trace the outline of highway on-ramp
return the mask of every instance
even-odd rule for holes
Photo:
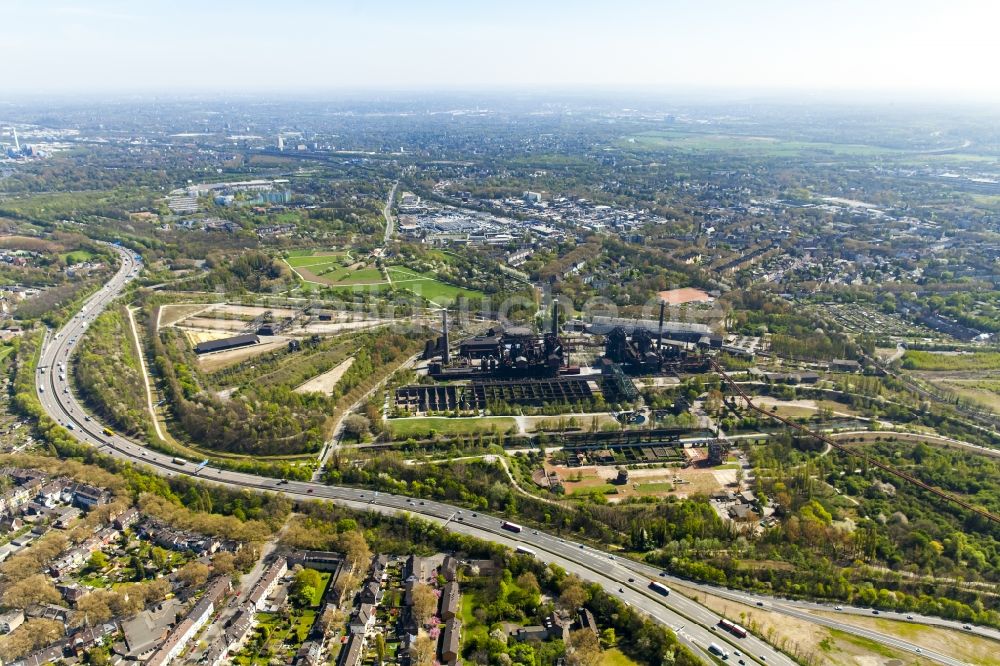
[[[650,582],[668,580],[654,567],[614,556],[589,546],[530,528],[505,529],[501,518],[434,501],[366,490],[304,481],[287,481],[210,467],[196,469],[196,464],[155,451],[118,434],[88,415],[71,390],[67,376],[69,359],[89,323],[114,300],[141,269],[141,258],[124,248],[116,246],[123,262],[117,274],[82,306],[81,310],[57,333],[45,336],[36,379],[39,400],[49,416],[68,429],[77,439],[109,455],[147,467],[164,476],[189,475],[226,486],[280,493],[297,500],[329,500],[357,509],[393,513],[407,512],[441,524],[455,531],[516,548],[526,549],[542,561],[555,563],[586,580],[594,582],[643,613],[674,630],[681,641],[704,659],[709,645],[714,642],[729,651],[731,663],[794,665],[794,660],[753,635],[740,639],[716,626],[719,615],[677,592],[664,596],[650,589]],[[808,608],[768,597],[760,597],[709,586],[699,586],[707,592],[736,600],[765,600],[769,610],[799,616],[912,653],[919,652],[914,646],[902,640],[808,614]],[[951,666],[961,666],[964,662],[925,650],[923,657]]]

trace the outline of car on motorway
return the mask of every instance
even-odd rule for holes
[[[914,616],[912,615],[906,615],[906,619],[909,620],[913,620],[914,618]]]
[[[835,610],[838,611],[842,611],[843,609],[844,608],[840,605],[836,605],[838,606],[835,606]]]
[[[308,488],[307,491],[307,493],[312,493],[315,491],[311,488]]]
[[[873,615],[879,615],[880,613],[880,611],[876,609],[873,609],[872,612]]]
[[[634,583],[635,581],[634,577],[629,577],[628,580],[629,583]]]
[[[972,630],[972,626],[968,624],[965,624],[961,627],[965,630],[970,631]]]

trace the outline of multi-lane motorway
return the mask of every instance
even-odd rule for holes
[[[500,518],[433,501],[313,482],[285,481],[209,467],[196,471],[196,464],[175,459],[114,433],[85,412],[68,385],[68,360],[89,323],[122,291],[141,269],[140,259],[124,248],[117,248],[122,258],[121,270],[58,332],[46,336],[36,377],[38,396],[46,412],[79,439],[109,455],[141,464],[164,476],[195,475],[223,485],[281,493],[297,500],[330,500],[358,509],[391,513],[406,512],[446,525],[449,529],[513,547],[527,548],[543,561],[552,562],[597,584],[653,619],[672,628],[683,643],[707,660],[707,647],[714,642],[729,652],[730,663],[794,665],[792,659],[751,634],[741,640],[717,627],[719,615],[677,592],[664,597],[649,588],[651,579],[670,584],[672,578],[650,566],[614,556],[589,546],[527,527],[516,533],[502,528]],[[945,655],[919,649],[910,643],[832,619],[816,617],[808,611],[832,607],[750,595],[720,588],[684,583],[712,594],[803,619],[877,641],[905,652],[919,653],[926,658],[950,666],[961,666],[964,662]],[[929,618],[913,618],[918,621],[950,626],[946,621]],[[865,609],[847,608],[840,612],[871,613]],[[1000,639],[1000,633],[983,631],[976,631]],[[882,617],[897,617],[886,612]]]

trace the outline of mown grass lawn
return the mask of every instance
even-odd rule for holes
[[[516,423],[512,417],[459,417],[455,418],[439,417],[419,418],[389,419],[388,424],[393,437],[399,439],[412,437],[417,438],[427,437],[431,430],[439,434],[448,435],[477,434],[488,434],[494,431],[505,434],[510,428],[515,427]]]

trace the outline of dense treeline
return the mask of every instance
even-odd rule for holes
[[[146,391],[139,361],[134,345],[125,304],[120,304],[106,310],[90,324],[73,359],[74,367],[74,378],[80,394],[89,408],[103,420],[109,422],[125,433],[145,436],[151,425],[146,403]]]
[[[178,331],[170,329],[154,332],[150,324],[150,333],[154,349],[156,367],[164,385],[173,414],[187,437],[205,447],[232,452],[259,455],[278,455],[316,452],[321,448],[336,414],[341,398],[348,399],[371,379],[412,353],[418,343],[415,335],[382,332],[359,336],[353,363],[329,396],[314,392],[296,393],[293,386],[255,382],[239,386],[237,391],[225,400],[206,390],[188,343]],[[297,382],[302,377],[291,376]]]
[[[206,266],[209,270],[205,275],[183,282],[184,289],[200,291],[219,291],[227,293],[260,292],[289,288],[294,282],[291,272],[283,262],[259,251],[246,251],[235,256],[218,254],[210,254],[206,260]]]
[[[921,612],[996,626],[1000,621],[996,598],[987,591],[1000,575],[1000,535],[996,528],[954,506],[933,499],[924,492],[893,477],[883,478],[878,468],[859,467],[857,460],[835,452],[820,459],[802,452],[818,450],[814,442],[777,436],[765,447],[754,448],[753,457],[756,468],[777,471],[758,476],[761,482],[757,495],[763,501],[772,501],[781,522],[754,539],[749,534],[737,539],[681,537],[649,555],[650,560],[679,575],[717,584],[791,596],[816,597],[908,612]],[[1000,499],[989,489],[999,470],[994,460],[963,452],[895,442],[879,442],[868,447],[868,452],[949,492],[965,494],[995,511]],[[847,523],[848,511],[856,515]]]
[[[733,534],[731,525],[722,521],[706,502],[698,500],[633,501],[615,505],[581,504],[577,505],[549,503],[540,498],[522,495],[512,488],[502,466],[481,461],[456,461],[434,465],[408,465],[396,454],[387,454],[359,466],[344,457],[334,456],[328,466],[327,480],[333,483],[349,483],[369,486],[384,491],[451,502],[545,525],[557,531],[583,534],[600,542],[647,549],[659,548],[679,538],[730,538]]]

